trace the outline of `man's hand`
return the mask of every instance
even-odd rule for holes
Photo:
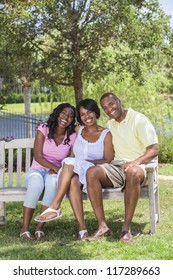
[[[124,165],[124,170],[125,172],[130,168],[141,164],[137,161],[129,161],[131,162],[126,162]]]

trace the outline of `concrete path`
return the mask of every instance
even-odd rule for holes
[[[158,179],[163,180],[168,180],[172,181],[173,180],[173,176],[169,175],[158,175]]]

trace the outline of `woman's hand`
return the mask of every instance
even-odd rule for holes
[[[51,169],[49,169],[48,174],[57,174],[60,168],[61,167],[56,166]]]

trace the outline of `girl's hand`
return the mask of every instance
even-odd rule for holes
[[[57,174],[60,168],[61,167],[56,166],[52,169],[49,169],[48,174]]]

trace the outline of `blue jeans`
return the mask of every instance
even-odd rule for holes
[[[48,174],[48,169],[38,169],[40,170],[35,169],[31,169],[26,173],[25,180],[25,186],[27,189],[27,191],[24,202],[24,206],[26,207],[35,209],[38,201],[41,195],[42,194],[43,194],[42,205],[49,207],[52,202],[57,192],[58,184],[58,174]]]

